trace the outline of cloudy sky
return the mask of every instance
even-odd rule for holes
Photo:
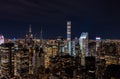
[[[25,35],[28,31],[29,26],[31,23],[32,27],[32,31],[35,35],[36,33],[39,38],[40,36],[40,32],[41,26],[43,30],[43,34],[44,38],[57,38],[57,36],[64,36],[62,37],[66,38],[66,22],[69,20],[71,20],[72,24],[72,38],[77,37],[75,36],[79,37],[82,32],[88,32],[91,39],[93,39],[97,36],[101,36],[103,38],[116,38],[116,39],[120,38],[120,9],[119,0],[118,1],[116,0],[0,0],[0,33],[4,35],[7,38],[14,38],[12,37],[20,38],[24,38]]]

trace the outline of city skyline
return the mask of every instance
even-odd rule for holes
[[[49,1],[35,0],[34,1],[30,0],[30,1],[25,0],[21,0],[15,1],[17,0],[12,0],[10,1],[0,1],[0,33],[4,35],[6,39],[7,38],[15,38],[13,37],[20,38],[24,38],[25,34],[28,32],[29,24],[33,25],[32,26],[32,32],[38,36],[39,38],[41,28],[41,26],[43,30],[43,34],[44,38],[57,38],[57,36],[64,36],[62,37],[66,38],[66,31],[67,21],[69,21],[69,19],[72,23],[72,38],[77,37],[75,36],[79,37],[82,32],[88,32],[91,39],[95,39],[96,36],[100,36],[105,39],[113,38],[114,39],[120,39],[119,28],[120,30],[120,22],[119,24],[120,13],[119,9],[120,5],[118,3],[120,2],[115,0],[116,1],[108,0],[110,1],[105,0],[95,1],[96,0],[88,1],[90,0],[85,1],[81,1],[77,0],[76,1],[72,0],[71,1],[67,0],[56,1],[56,0]]]

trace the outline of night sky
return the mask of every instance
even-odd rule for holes
[[[29,24],[33,25],[32,26],[32,32],[35,34],[37,34],[37,37],[40,37],[40,30],[42,26],[43,32],[43,37],[46,38],[57,38],[57,36],[63,36],[65,39],[66,37],[66,24],[67,20],[71,20],[72,22],[72,38],[77,37],[75,36],[79,37],[82,32],[88,32],[89,34],[90,39],[94,39],[96,36],[100,36],[105,39],[110,38],[116,39],[120,39],[120,7],[119,0],[118,1],[116,0],[0,0],[0,33],[4,35],[7,38],[15,38],[13,37],[20,38],[24,38],[25,34],[28,32]]]

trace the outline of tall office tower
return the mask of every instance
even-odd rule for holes
[[[79,56],[80,58],[80,49],[79,40],[76,36],[74,40],[75,42],[75,56]]]
[[[31,33],[32,32],[31,25],[30,23],[29,28],[29,33]]]
[[[96,51],[98,51],[98,49],[100,46],[101,38],[100,37],[96,37]]]
[[[14,59],[14,75],[17,76],[21,77],[21,75],[24,76],[28,74],[29,74],[29,52],[27,48],[21,47],[23,48],[19,48],[19,50],[15,52]]]
[[[29,26],[28,34],[27,32],[25,39],[25,43],[27,43],[32,44],[33,42],[33,36],[31,27],[31,23]]]
[[[40,36],[40,43],[41,47],[43,43],[43,33],[42,35],[43,32],[41,27]]]
[[[0,45],[4,43],[4,36],[2,35],[0,35]]]
[[[89,56],[88,51],[88,33],[87,32],[83,32],[80,37],[79,40],[80,47],[81,53],[81,65],[84,66],[85,66],[85,57]]]
[[[75,46],[75,40],[73,40],[72,43],[72,56],[76,56],[76,52],[75,48],[76,44]]]
[[[31,25],[30,23],[29,28],[29,38],[33,38],[32,30]]]
[[[67,21],[67,46],[68,54],[71,55],[71,21]]]

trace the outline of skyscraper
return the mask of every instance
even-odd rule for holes
[[[31,28],[31,24],[30,23],[29,29],[29,33],[33,32],[32,31]]]
[[[96,51],[98,51],[98,47],[100,46],[101,38],[100,37],[96,37]]]
[[[29,26],[28,34],[27,32],[25,39],[25,42],[31,44],[33,43],[33,36],[31,27],[31,23]]]
[[[79,40],[80,47],[81,53],[81,65],[84,66],[85,66],[85,57],[88,56],[89,56],[88,49],[88,33],[87,32],[83,32],[80,37]]]
[[[40,43],[42,47],[43,40],[43,36],[42,32],[43,34],[42,29],[41,27],[40,36]]]
[[[4,36],[2,35],[0,35],[0,45],[4,43]]]
[[[71,21],[67,21],[67,50],[69,55],[71,55]]]

